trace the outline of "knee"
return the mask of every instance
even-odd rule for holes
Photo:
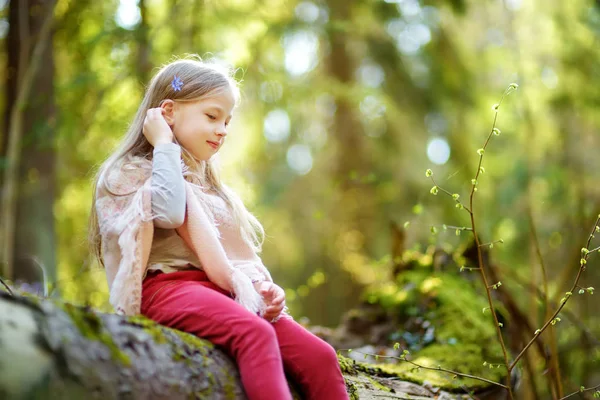
[[[307,352],[308,363],[315,367],[321,367],[326,366],[328,367],[339,366],[339,363],[336,351],[331,345],[321,339],[316,339],[314,343],[309,352]]]
[[[247,341],[256,342],[270,342],[277,343],[277,338],[275,330],[271,323],[260,317],[256,316],[252,316],[240,324],[240,329],[241,337]]]

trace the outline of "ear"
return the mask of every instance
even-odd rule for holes
[[[175,107],[175,104],[173,100],[169,99],[166,99],[161,101],[160,106],[163,110],[163,116],[168,124],[171,126],[174,125],[175,119],[174,111]]]

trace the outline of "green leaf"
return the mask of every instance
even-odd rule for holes
[[[586,291],[591,294],[593,294],[594,290],[595,290],[594,287],[590,287],[586,288]]]

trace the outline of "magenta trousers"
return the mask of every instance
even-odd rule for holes
[[[196,335],[217,345],[235,360],[239,369],[243,386],[249,400],[281,400],[292,399],[286,379],[285,372],[297,383],[305,399],[324,400],[348,399],[345,384],[335,351],[330,345],[307,330],[291,318],[282,317],[276,323],[271,323],[249,311],[234,301],[228,293],[209,281],[203,270],[188,270],[169,273],[163,273],[159,271],[149,271],[143,282],[141,313],[160,324]]]

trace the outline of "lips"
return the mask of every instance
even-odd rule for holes
[[[207,141],[208,144],[215,149],[218,149],[220,147],[220,143],[211,141]]]

